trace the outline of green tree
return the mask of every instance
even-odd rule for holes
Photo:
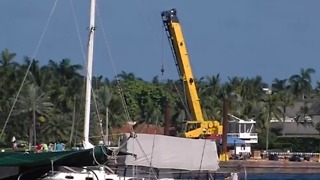
[[[70,59],[63,59],[58,63],[52,60],[49,61],[48,65],[42,67],[42,71],[44,71],[44,77],[48,82],[45,89],[47,90],[52,102],[58,107],[60,107],[61,111],[68,113],[72,111],[73,107],[73,100],[75,95],[80,93],[82,89],[83,79],[84,78],[80,76],[79,72],[82,68],[82,66],[77,64],[71,64]]]
[[[309,95],[312,90],[311,80],[311,75],[315,73],[315,70],[311,68],[305,69],[301,68],[300,73],[301,74],[297,74],[290,77],[289,81],[293,92],[296,96],[297,97],[303,100],[304,100],[306,96],[310,96]]]
[[[10,101],[8,101],[8,98],[12,97],[16,92],[18,89],[20,85],[19,83],[22,78],[18,75],[20,75],[18,70],[17,69],[19,68],[19,64],[15,62],[14,61],[17,53],[13,53],[6,49],[1,52],[0,59],[0,75],[1,79],[0,84],[0,97],[2,97],[0,100],[0,108],[1,112],[3,112],[9,110],[11,106]]]
[[[282,136],[285,136],[285,127],[286,123],[285,121],[286,117],[287,107],[292,106],[293,106],[294,102],[294,97],[292,93],[290,91],[290,86],[286,84],[287,80],[288,79],[284,79],[280,80],[276,78],[273,82],[274,82],[273,87],[273,91],[279,95],[280,106],[282,107],[282,119],[283,125]]]
[[[31,149],[31,145],[33,145],[36,143],[36,139],[37,131],[36,133],[37,118],[42,117],[48,118],[52,112],[53,110],[53,105],[49,100],[49,98],[39,87],[32,83],[28,83],[26,87],[21,93],[17,100],[17,105],[15,110],[15,114],[22,114],[26,116],[29,120],[26,124],[29,126],[29,149]]]
[[[222,87],[221,82],[220,75],[218,74],[214,76],[207,76],[204,78],[200,79],[200,80],[197,84],[198,88],[198,93],[200,97],[199,97],[201,101],[201,105],[205,119],[215,120],[216,119],[220,119],[221,115],[221,108],[222,102],[219,97],[218,97]],[[205,80],[203,82],[202,79],[203,79]]]
[[[269,148],[269,144],[270,120],[274,119],[278,119],[277,120],[281,119],[282,112],[280,108],[279,108],[280,106],[279,95],[275,93],[267,93],[269,94],[265,94],[262,100],[261,107],[260,105],[261,109],[259,116],[260,118],[264,120],[264,124],[263,124],[266,130],[266,150],[270,149]]]
[[[16,56],[16,53],[12,53],[7,49],[3,50],[1,53],[0,66],[3,68],[12,67],[14,68],[18,66],[18,63],[17,63],[13,61]]]
[[[102,85],[97,91],[95,100],[97,100],[98,101],[93,103],[93,104],[98,107],[94,107],[93,109],[98,109],[94,112],[96,116],[96,119],[100,120],[106,128],[106,135],[109,135],[109,105],[113,97],[113,93],[107,85]],[[99,127],[101,128],[100,131],[103,132],[103,127]],[[110,124],[114,124],[116,123],[112,123]]]
[[[122,71],[121,73],[117,75],[117,78],[120,78],[120,80],[127,81],[133,81],[137,80],[142,81],[142,79],[135,76],[135,74],[131,72],[129,73],[124,72],[126,71]]]
[[[68,142],[72,131],[72,117],[71,113],[66,114],[58,113],[60,114],[55,114],[51,116],[46,121],[43,125],[40,131],[42,135],[42,141],[51,142],[58,142],[56,141],[64,142]],[[76,134],[80,136],[81,136],[81,133],[74,133]]]

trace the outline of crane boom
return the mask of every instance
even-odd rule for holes
[[[218,121],[214,120],[205,120],[202,111],[200,100],[197,91],[196,85],[193,74],[185,41],[181,26],[177,14],[176,9],[172,9],[167,11],[163,11],[161,14],[164,27],[169,40],[176,66],[181,79],[185,85],[185,89],[187,98],[187,102],[191,118],[191,119],[187,121],[184,127],[184,131],[183,136],[190,138],[198,138],[204,135],[204,136],[214,134],[222,134],[222,127]]]
[[[173,54],[178,71],[180,77],[184,84],[186,88],[186,92],[188,103],[188,107],[190,112],[191,118],[195,119],[198,121],[204,121],[201,107],[200,102],[198,95],[194,78],[192,71],[188,53],[181,26],[180,25],[175,9],[168,11],[164,11],[162,15],[163,19],[164,27],[167,33],[168,38],[172,49],[174,53]]]

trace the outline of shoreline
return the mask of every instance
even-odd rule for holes
[[[298,174],[296,173],[306,174],[319,173],[320,171],[320,163],[318,162],[301,162],[279,161],[274,161],[254,160],[232,160],[225,162],[221,162],[219,163],[220,169],[218,172],[228,172],[233,171],[233,172],[237,171],[241,173],[245,171],[248,173],[281,173]]]

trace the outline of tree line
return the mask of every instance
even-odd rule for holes
[[[0,61],[0,129],[6,125],[1,141],[7,144],[14,135],[17,139],[50,142],[63,141],[72,143],[80,141],[83,129],[85,85],[85,77],[80,73],[83,68],[80,64],[72,64],[71,59],[63,59],[59,61],[49,60],[47,64],[40,66],[39,61],[26,58],[21,64],[15,61],[16,54],[6,49],[1,52]],[[160,80],[156,75],[151,82],[146,81],[132,73],[123,71],[113,79],[109,79],[102,76],[92,77],[93,98],[91,111],[91,136],[99,136],[101,132],[100,120],[104,120],[108,113],[109,125],[109,132],[112,134],[114,128],[118,128],[130,121],[144,122],[150,124],[164,125],[165,104],[170,104],[171,126],[175,126],[180,131],[183,120],[188,119],[183,85],[180,80]],[[271,94],[263,89],[268,86],[259,75],[252,77],[230,77],[226,83],[221,81],[219,74],[195,79],[205,118],[221,120],[223,99],[227,98],[231,102],[229,112],[234,115],[243,119],[254,118],[257,122],[257,132],[264,134],[268,128],[269,121],[274,118],[282,120],[288,107],[292,106],[295,101],[305,101],[316,96],[320,93],[320,82],[314,89],[311,84],[315,69],[309,68],[300,70],[300,72],[285,79],[277,79],[273,81]],[[19,89],[24,78],[26,80],[18,96]],[[14,109],[11,108],[16,98]],[[104,127],[106,121],[101,121]],[[29,65],[31,66],[26,75]]]

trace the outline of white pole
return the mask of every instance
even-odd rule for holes
[[[93,55],[94,45],[94,41],[95,21],[95,8],[96,0],[91,0],[90,17],[89,41],[88,44],[87,65],[86,84],[86,93],[85,110],[84,129],[84,140],[87,144],[89,141],[89,132],[90,118],[91,90],[92,70]]]

